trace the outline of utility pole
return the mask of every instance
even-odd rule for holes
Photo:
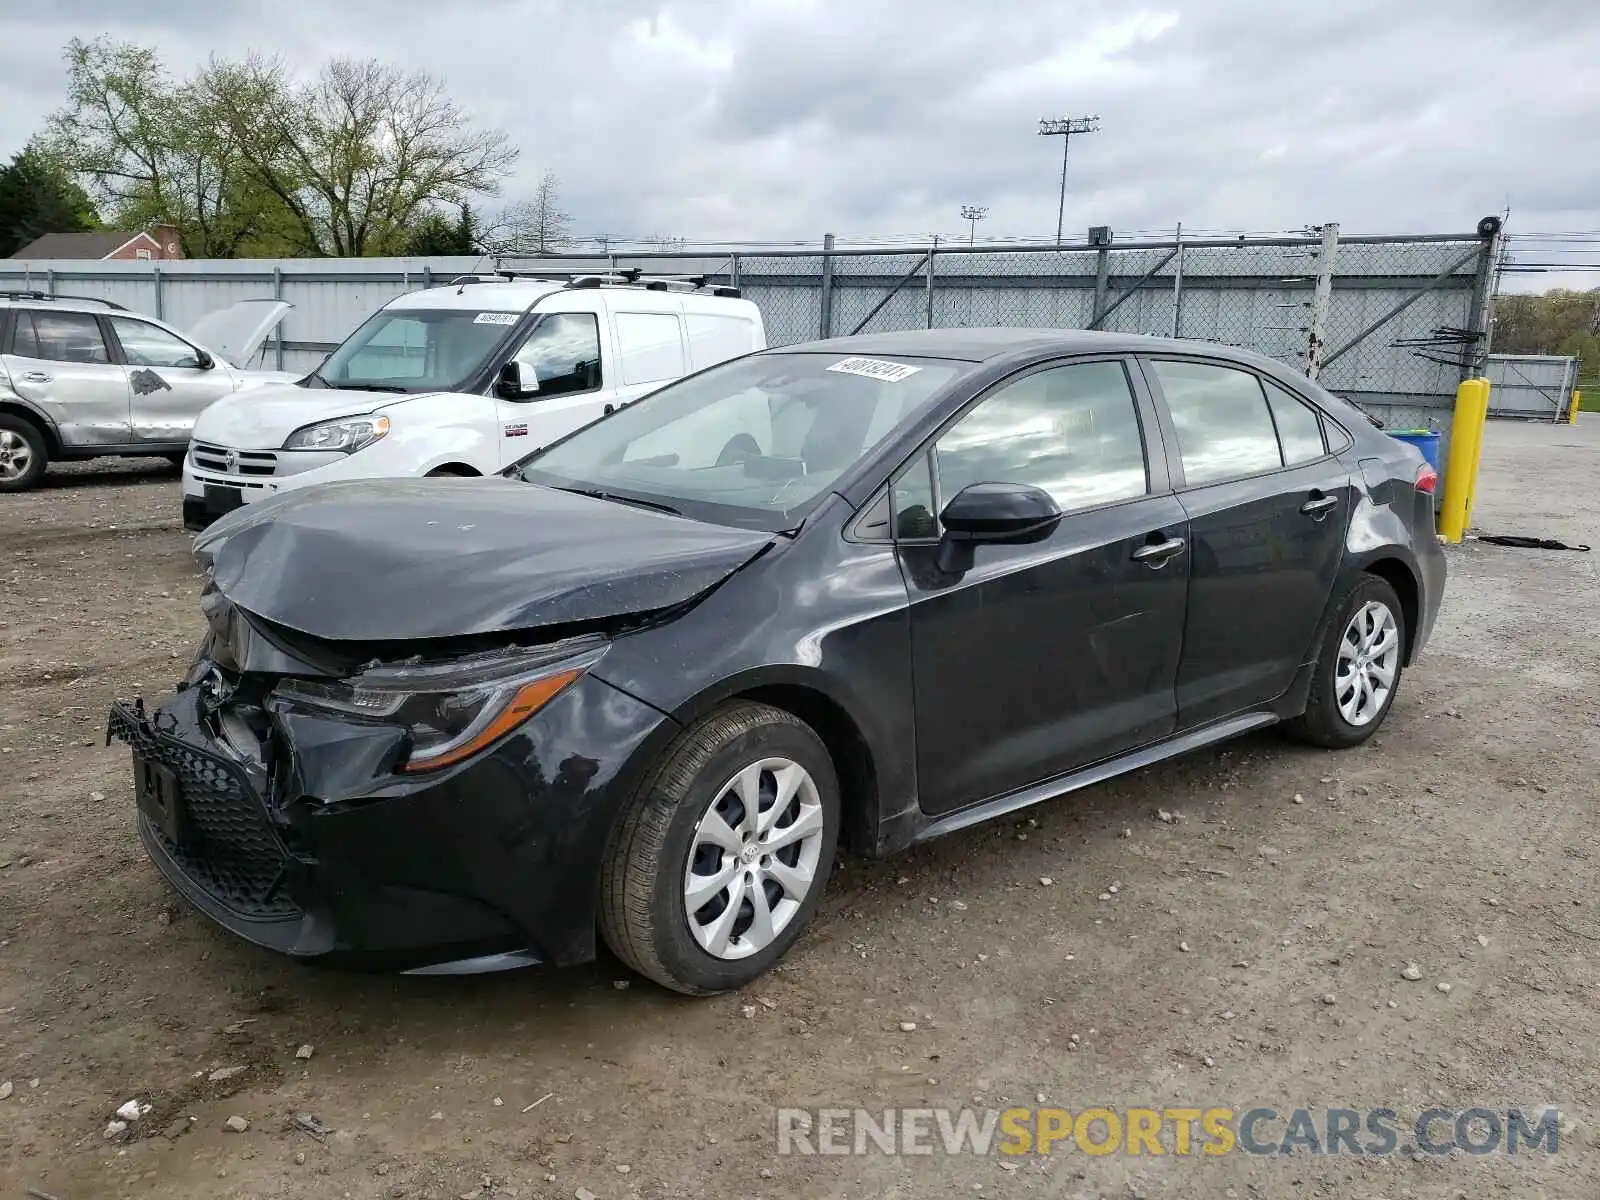
[[[983,219],[987,216],[988,210],[987,206],[963,205],[960,209],[960,217],[969,222],[969,247],[973,245],[975,240],[975,230],[976,222]]]
[[[1062,243],[1066,173],[1071,134],[1084,134],[1098,132],[1100,117],[1096,115],[1083,117],[1043,118],[1038,122],[1038,135],[1043,136],[1062,136],[1063,148],[1056,242],[1058,246]]]

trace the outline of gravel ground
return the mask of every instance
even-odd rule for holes
[[[1373,743],[1341,754],[1304,749],[1268,732],[1038,807],[1025,817],[956,835],[887,863],[846,861],[813,928],[783,968],[744,994],[691,1002],[627,977],[618,964],[452,980],[364,976],[300,967],[226,936],[181,903],[143,856],[133,832],[127,750],[100,741],[110,698],[165,690],[187,660],[202,626],[173,473],[163,465],[111,462],[52,472],[42,491],[0,498],[0,1194],[57,1197],[575,1197],[1026,1195],[1078,1197],[1595,1196],[1600,1189],[1596,784],[1600,687],[1595,556],[1467,545],[1450,553],[1451,583],[1436,637]],[[776,1106],[1032,1105],[1040,1095],[1061,1106],[1393,1107],[1406,1124],[1427,1106],[1565,1110],[1558,1155],[1422,1157],[1090,1156],[1064,1145],[1049,1157],[782,1157],[776,1152]],[[1577,427],[1492,424],[1476,521],[1485,528],[1600,542],[1600,417]],[[118,1142],[101,1134],[115,1109],[133,1097],[153,1106]],[[333,1131],[314,1138],[288,1122],[308,1112]]]

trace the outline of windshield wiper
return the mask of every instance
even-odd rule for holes
[[[368,383],[331,383],[327,385],[336,390],[353,390],[406,394],[409,390],[403,386],[390,384]]]
[[[559,487],[558,490],[602,500],[622,503],[650,510],[662,512],[676,516],[682,516],[680,510],[664,503],[611,493],[598,489],[589,489],[574,487]]]

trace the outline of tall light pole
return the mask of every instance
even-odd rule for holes
[[[960,217],[969,222],[969,247],[975,242],[975,228],[976,222],[985,218],[988,212],[987,206],[963,205],[960,209]]]
[[[1083,117],[1046,118],[1039,121],[1038,134],[1042,136],[1063,136],[1063,154],[1058,212],[1057,245],[1062,243],[1067,161],[1071,135],[1098,132],[1100,117],[1096,115]]]

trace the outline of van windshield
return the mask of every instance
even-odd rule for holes
[[[808,352],[762,353],[723,364],[654,392],[531,456],[519,466],[523,481],[662,508],[705,521],[774,531],[791,528],[820,501],[835,481],[902,423],[916,416],[947,382],[972,364],[907,356],[893,361]]]
[[[346,339],[308,380],[306,386],[415,392],[459,390],[505,341],[523,316],[520,312],[478,311],[467,309],[384,309],[375,314]]]

